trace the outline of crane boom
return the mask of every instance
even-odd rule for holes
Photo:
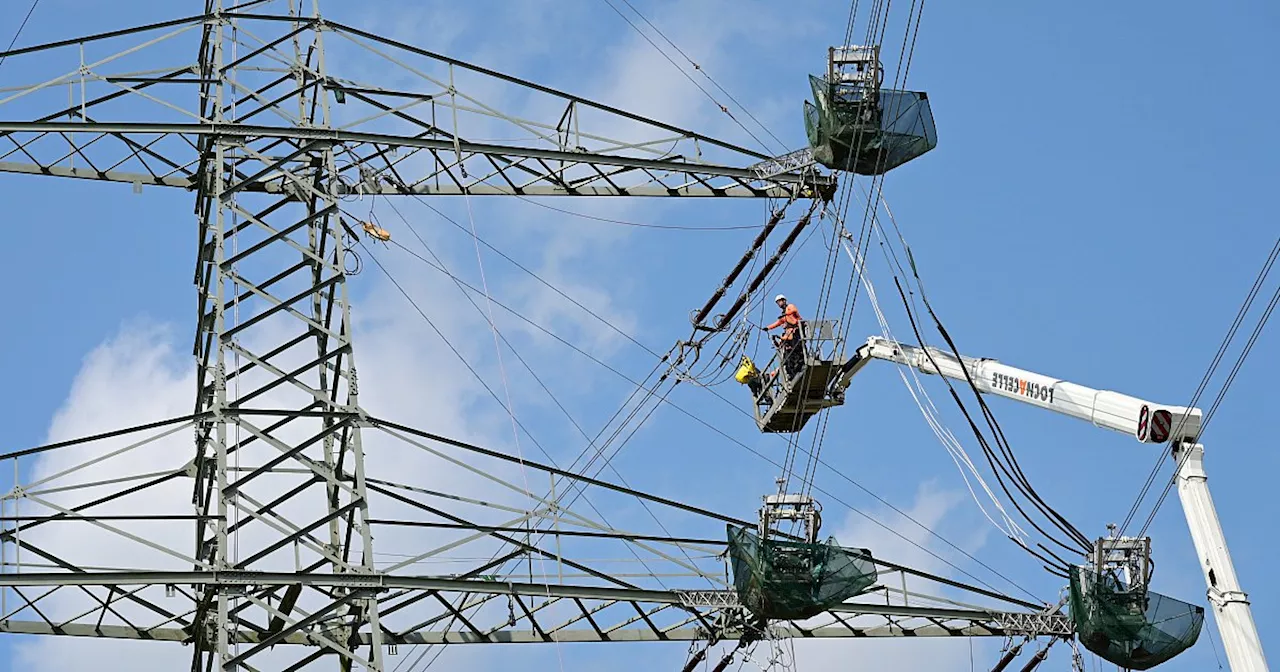
[[[871,359],[881,359],[906,365],[924,373],[966,381],[966,369],[979,392],[1005,397],[1091,422],[1096,426],[1132,435],[1146,443],[1165,443],[1173,433],[1179,441],[1194,441],[1199,435],[1202,415],[1200,409],[1161,405],[1112,391],[1095,389],[1006,365],[992,359],[957,356],[936,348],[923,348],[897,343],[886,338],[872,336],[857,352],[853,373]]]
[[[1008,366],[993,359],[959,356],[934,348],[924,348],[901,344],[886,338],[873,336],[852,356],[836,386],[847,389],[853,375],[874,358],[912,367],[920,372],[972,383],[980,392],[1012,399],[1090,422],[1096,426],[1132,435],[1144,444],[1172,441],[1171,455],[1178,465],[1178,493],[1208,587],[1208,597],[1215,611],[1217,625],[1232,672],[1267,672],[1268,668],[1246,593],[1240,587],[1208,485],[1203,463],[1204,446],[1198,442],[1203,417],[1200,409],[1158,404],[1111,391],[1095,389]]]

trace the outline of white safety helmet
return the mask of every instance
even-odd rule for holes
[[[786,301],[786,297],[782,294],[780,294],[775,297],[775,302],[780,301]]]

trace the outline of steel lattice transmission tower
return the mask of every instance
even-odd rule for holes
[[[549,551],[524,532],[553,517],[584,540],[606,539],[644,549],[706,548],[704,543],[627,533],[563,506],[553,493],[512,522],[490,526],[457,507],[486,505],[455,492],[449,505],[428,503],[423,493],[366,472],[368,432],[391,436],[460,469],[478,469],[440,449],[467,451],[477,461],[507,466],[514,458],[379,419],[361,406],[347,281],[361,224],[348,211],[354,198],[452,195],[728,197],[806,199],[830,196],[835,181],[809,172],[761,176],[747,167],[769,156],[321,18],[317,10],[264,14],[261,1],[223,8],[221,0],[209,0],[200,15],[10,51],[8,69],[32,80],[0,92],[0,171],[190,190],[196,198],[198,303],[196,408],[188,416],[0,456],[5,462],[96,441],[126,441],[60,473],[30,478],[6,495],[2,632],[185,642],[193,647],[192,669],[265,669],[295,669],[333,655],[343,666],[382,670],[390,646],[440,643],[734,639],[742,633],[743,615],[722,575],[698,569],[718,590],[664,590],[623,581],[566,553]],[[1021,602],[1018,610],[849,603],[825,625],[778,624],[777,636],[1070,635],[1067,621]],[[500,548],[491,561],[446,578],[374,568],[374,527],[389,522],[370,508],[375,498],[419,517],[409,523],[466,533],[443,547],[484,540]],[[129,564],[104,569],[60,551],[42,533],[55,524],[75,522],[109,534],[137,554],[164,558],[154,571]],[[194,430],[196,451],[114,480],[74,481],[88,466],[129,456],[186,429]],[[522,557],[550,558],[589,577],[587,582],[494,582],[483,577]],[[161,512],[132,508],[132,497],[177,483],[189,488],[194,509]],[[525,462],[558,478],[705,516],[700,509],[541,464]],[[195,526],[195,550],[159,539],[131,525],[179,519]],[[508,114],[467,89],[510,89],[530,118]],[[377,63],[380,84],[345,76],[333,66],[357,56]],[[472,133],[495,128],[518,131],[528,142],[490,145],[467,140]],[[80,596],[79,609],[56,601],[69,593]],[[66,500],[79,487],[94,493]]]

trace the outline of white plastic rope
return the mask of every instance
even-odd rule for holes
[[[973,500],[990,523],[1008,537],[1024,545],[1027,534],[1007,512],[999,499],[988,485],[962,444],[939,417],[937,409],[915,370],[908,367],[898,367],[898,373],[932,432],[947,451],[958,469]],[[837,217],[832,219],[838,228],[836,233],[844,250],[853,263],[860,282],[865,289],[883,336],[895,344],[899,344],[880,306],[872,283],[865,272],[866,261],[861,253],[852,249],[846,237],[847,231]],[[1003,524],[997,521],[974,489],[973,481],[977,482],[979,487],[987,496]],[[873,226],[883,242],[884,236],[878,222],[873,220]],[[911,379],[903,372],[905,368],[910,372]]]

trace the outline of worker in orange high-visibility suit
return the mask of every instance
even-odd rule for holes
[[[783,333],[777,340],[783,366],[789,376],[794,375],[803,366],[802,347],[800,329],[802,319],[795,305],[789,303],[784,295],[780,294],[774,299],[777,306],[783,311],[778,320],[761,329],[767,331],[779,327],[783,327]]]

